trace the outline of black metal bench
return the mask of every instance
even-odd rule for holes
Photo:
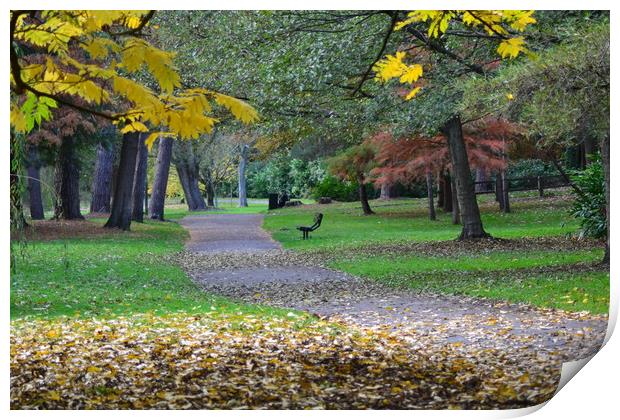
[[[308,227],[304,226],[300,226],[296,228],[302,232],[304,240],[308,238],[309,238],[309,232],[311,232],[319,228],[321,224],[323,216],[323,214],[321,213],[317,213],[314,219],[314,221],[313,225]]]

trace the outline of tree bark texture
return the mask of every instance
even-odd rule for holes
[[[191,142],[184,141],[180,141],[175,143],[174,147],[178,148],[177,158],[175,160],[175,166],[183,189],[186,202],[190,211],[206,210],[207,207],[198,185],[199,173],[199,166],[194,155],[193,147]]]
[[[387,183],[385,183],[381,185],[380,199],[385,200],[389,200],[395,198],[396,198],[397,194],[396,193],[396,186],[393,184]]]
[[[248,158],[249,149],[249,145],[245,144],[241,146],[240,158],[238,170],[238,185],[239,207],[248,207],[247,199],[246,176],[246,170]]]
[[[147,133],[140,133],[138,144],[138,152],[136,158],[136,162],[133,186],[132,191],[133,202],[132,211],[132,220],[142,223],[144,214],[144,206],[147,184],[147,167],[148,151],[144,141],[147,137]]]
[[[181,183],[189,210],[194,211],[203,210],[207,209],[206,205],[199,189],[197,172],[192,170],[187,164],[182,163],[176,165],[177,172]]]
[[[358,179],[358,183],[359,187],[358,188],[360,201],[362,206],[362,208],[364,215],[370,215],[374,214],[374,213],[370,207],[366,190],[363,176],[359,176]]]
[[[109,228],[116,228],[129,231],[131,223],[133,204],[133,198],[132,196],[136,163],[139,147],[140,137],[140,133],[129,132],[124,135],[120,155],[120,159],[110,217],[104,227]]]
[[[215,187],[213,182],[211,170],[207,168],[206,172],[206,176],[205,183],[207,199],[207,205],[210,207],[215,207]]]
[[[451,178],[449,174],[443,175],[441,180],[443,188],[443,208],[444,212],[452,212],[453,206],[453,192]]]
[[[452,213],[451,215],[452,223],[456,225],[461,223],[461,216],[458,198],[458,196],[455,192],[451,194],[452,202]],[[454,177],[451,180],[451,187],[452,191],[456,191],[455,181]]]
[[[109,213],[111,209],[112,180],[113,176],[113,169],[115,154],[114,147],[107,148],[100,143],[97,147],[97,156],[93,178],[91,202],[90,207],[90,212],[95,213]]]
[[[54,218],[67,220],[84,219],[80,211],[80,202],[79,179],[80,175],[79,164],[76,154],[76,145],[74,139],[67,137],[63,139],[59,148],[56,166],[55,184],[57,197],[57,201]]]
[[[155,173],[152,188],[152,192],[149,207],[149,215],[151,219],[164,221],[164,216],[165,200],[172,153],[173,139],[168,137],[160,137],[158,145],[158,153],[155,165]]]
[[[459,238],[461,240],[484,238],[490,237],[484,230],[475,193],[473,186],[467,153],[463,137],[461,121],[459,116],[453,116],[444,124],[443,131],[447,138],[452,165],[452,171],[463,229]]]
[[[433,185],[433,180],[431,172],[430,171],[426,173],[426,179],[427,191],[429,211],[429,219],[432,220],[436,220],[436,215],[434,206]]]
[[[40,220],[44,219],[44,211],[42,199],[40,177],[40,163],[37,149],[35,145],[30,145],[28,149],[28,165],[27,170],[28,180],[29,202],[31,218],[34,220]]]
[[[444,191],[443,180],[443,176],[441,173],[437,182],[437,191],[438,189],[437,197],[438,195],[437,202],[437,207],[439,208],[443,208],[444,204]]]

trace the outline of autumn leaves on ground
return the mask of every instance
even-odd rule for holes
[[[442,331],[418,331],[413,327],[360,326],[342,319],[319,318],[305,312],[232,300],[204,292],[191,281],[176,262],[187,234],[177,223],[151,222],[136,225],[130,234],[107,233],[97,227],[103,219],[90,219],[63,230],[56,222],[38,222],[27,232],[33,239],[16,256],[11,291],[12,336],[11,340],[12,408],[513,408],[537,404],[553,396],[564,351],[545,352],[523,339],[504,349],[437,340]],[[436,237],[421,242],[413,240],[424,202],[420,200],[375,201],[378,216],[361,216],[358,204],[311,205],[267,213],[264,226],[288,248],[304,246],[286,258],[311,259],[357,274],[401,287],[492,298],[567,310],[549,309],[550,319],[594,319],[607,312],[609,292],[607,269],[592,264],[602,256],[601,243],[565,239],[576,227],[566,222],[567,195],[542,199],[524,198],[515,202],[515,212],[488,223],[491,233],[502,232],[502,236],[535,236],[549,228],[553,233],[531,241],[532,252],[518,240],[463,246],[449,240],[455,229],[444,214],[435,224]],[[325,225],[304,243],[292,229],[298,220],[305,220],[320,208],[325,214]],[[531,222],[533,203],[556,210],[542,226]],[[344,237],[357,235],[359,226],[366,226],[367,249],[360,248],[356,241],[339,242]],[[389,246],[378,233],[394,229],[403,236]],[[223,269],[233,269],[234,259],[213,257],[210,263]],[[587,327],[570,339],[600,340]],[[484,217],[496,218],[496,210],[482,203]],[[386,262],[424,258],[425,265]],[[513,261],[514,267],[508,271],[500,264],[502,260]],[[479,255],[478,264],[462,259],[467,255]],[[502,320],[485,318],[477,321],[494,325]],[[192,261],[181,263],[190,273]],[[490,257],[494,263],[486,267],[483,262]],[[60,239],[49,239],[49,229]],[[484,327],[471,334],[484,335]],[[374,258],[368,269],[363,261]],[[548,249],[541,256],[539,246]]]

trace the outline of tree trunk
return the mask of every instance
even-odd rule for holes
[[[437,207],[439,208],[443,208],[444,204],[444,187],[443,174],[440,174],[437,183],[438,194]]]
[[[180,162],[174,166],[176,166],[177,172],[183,189],[186,202],[190,211],[204,210],[207,209],[206,205],[200,191],[198,184],[198,178],[197,171],[193,170],[186,162]]]
[[[191,192],[187,165],[183,161],[175,165],[180,183],[184,192],[185,202],[187,204],[190,211],[193,211],[197,206],[194,200],[194,196]]]
[[[436,220],[436,215],[434,206],[433,187],[433,181],[431,172],[430,171],[426,173],[426,180],[428,200],[429,212],[429,219],[432,220]]]
[[[449,174],[445,174],[442,178],[442,182],[444,194],[443,199],[443,208],[444,212],[452,212],[453,208],[453,192],[451,179]]]
[[[56,165],[55,185],[56,187],[57,201],[54,218],[67,220],[84,219],[80,212],[79,169],[79,165],[76,154],[76,147],[74,139],[70,137],[65,137],[59,149]]]
[[[28,180],[29,202],[31,218],[34,220],[40,220],[44,219],[44,212],[42,200],[40,178],[40,165],[38,153],[36,146],[30,145],[28,150],[29,164],[27,170]]]
[[[510,208],[509,193],[509,184],[507,178],[506,172],[504,170],[500,173],[502,185],[503,200],[502,198],[503,207],[502,209],[504,213],[509,213],[511,212]]]
[[[487,185],[487,179],[488,181],[487,173],[486,169],[482,168],[476,168],[476,179],[475,192],[484,192],[488,190]]]
[[[146,133],[141,133],[139,137],[138,150],[136,161],[135,171],[132,192],[133,201],[132,216],[132,220],[142,223],[144,214],[144,202],[146,193],[147,181],[147,167],[148,151],[144,141],[146,137]]]
[[[247,199],[246,178],[246,169],[249,149],[249,145],[243,144],[241,148],[240,158],[238,170],[238,189],[239,203],[239,207],[248,207]]]
[[[107,222],[104,227],[109,228],[118,228],[124,230],[129,230],[131,223],[133,204],[133,198],[132,196],[135,172],[140,139],[140,133],[131,132],[124,135],[120,155],[120,159],[115,190],[114,191],[114,198],[112,203],[111,214]]]
[[[97,147],[97,158],[93,177],[92,190],[90,209],[90,213],[109,213],[111,208],[110,205],[112,188],[113,168],[115,151],[113,146],[108,150],[100,143]]]
[[[358,177],[358,183],[359,187],[358,188],[360,201],[361,203],[364,215],[371,215],[375,213],[371,210],[371,209],[369,204],[363,176],[359,176],[361,177]]]
[[[609,134],[607,134],[601,143],[601,159],[604,173],[605,185],[605,206],[607,226],[607,234],[605,248],[605,252],[602,263],[609,264],[610,260],[609,225],[610,227],[610,143]]]
[[[215,195],[215,189],[212,178],[212,174],[210,169],[207,169],[205,182],[207,199],[207,205],[210,207],[215,207],[215,201],[214,203]]]
[[[597,147],[596,140],[591,136],[587,136],[584,141],[584,154],[585,162],[584,162],[586,166],[591,163],[591,159],[590,156],[595,153],[597,152]]]
[[[451,194],[452,202],[452,223],[456,225],[461,224],[461,217],[459,204],[458,200],[458,196],[456,193],[452,193],[454,194]],[[454,177],[451,180],[451,187],[452,191],[456,191],[455,181]]]
[[[176,142],[173,151],[173,160],[175,164],[180,181],[184,191],[185,200],[190,211],[203,210],[208,209],[198,186],[199,172],[199,165],[194,154],[192,141],[184,141],[182,142]]]
[[[452,172],[455,183],[456,192],[463,228],[459,239],[464,240],[471,239],[486,238],[490,236],[484,230],[476,197],[472,182],[467,153],[463,137],[460,117],[454,116],[447,121],[443,128],[443,131],[447,138],[452,165]]]
[[[390,200],[394,198],[396,198],[396,189],[394,184],[388,183],[383,183],[381,186],[380,199],[383,200]]]
[[[164,217],[165,200],[172,152],[173,139],[168,137],[160,137],[158,145],[158,153],[155,168],[154,180],[152,186],[152,193],[149,208],[149,212],[150,218],[163,221]]]

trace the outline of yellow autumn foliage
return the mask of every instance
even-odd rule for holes
[[[247,124],[257,121],[258,115],[253,107],[239,99],[204,89],[181,89],[181,77],[174,63],[174,53],[161,50],[140,37],[139,30],[148,26],[149,11],[51,10],[42,12],[34,20],[28,12],[11,12],[12,45],[21,45],[46,51],[47,55],[44,63],[30,64],[20,57],[12,64],[11,73],[12,104],[11,109],[11,127],[18,132],[25,132],[32,128],[30,121],[42,119],[33,113],[41,107],[34,106],[27,110],[21,106],[23,94],[28,91],[37,99],[46,98],[45,107],[69,94],[89,104],[88,110],[110,119],[121,128],[121,132],[149,131],[149,127],[156,127],[162,131],[155,133],[149,144],[162,133],[184,139],[198,138],[202,134],[210,132],[218,120],[212,116],[212,102],[232,113],[235,118]],[[140,72],[148,72],[158,84],[156,92],[132,76]],[[116,111],[109,114],[99,109],[101,105]],[[122,104],[122,111],[117,104]]]
[[[394,29],[399,30],[416,23],[427,23],[427,38],[437,38],[445,34],[453,22],[459,25],[484,30],[488,36],[495,37],[500,41],[496,51],[503,58],[515,58],[522,53],[531,54],[526,48],[524,36],[513,36],[514,31],[522,32],[530,25],[536,23],[532,10],[415,10],[408,13],[406,19],[395,24]],[[414,84],[423,74],[423,67],[419,64],[408,64],[403,61],[406,56],[405,52],[399,51],[394,55],[387,55],[382,59],[377,61],[373,67],[376,80],[384,83],[398,77],[400,84]],[[422,87],[414,87],[404,98],[408,101],[418,94]]]

